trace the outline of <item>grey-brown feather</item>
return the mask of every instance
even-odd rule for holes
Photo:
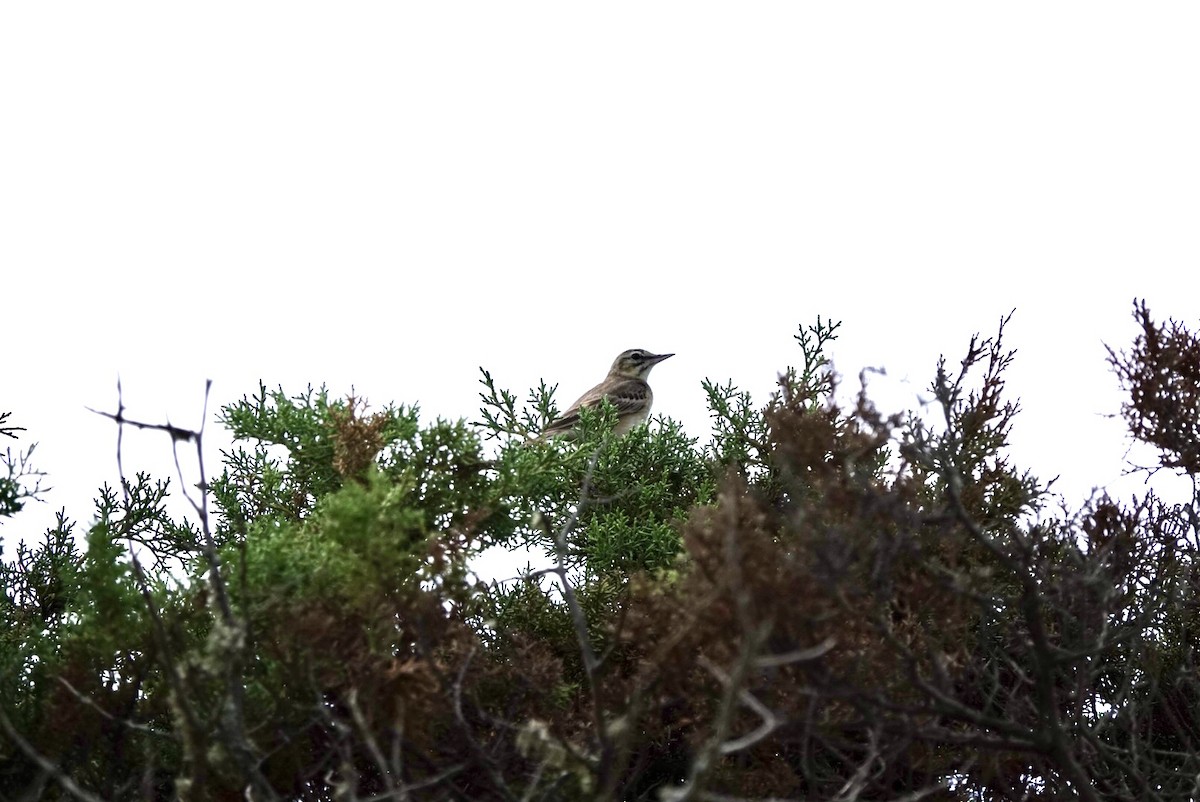
[[[569,431],[577,425],[580,419],[579,412],[580,408],[596,408],[605,397],[614,407],[622,423],[618,427],[618,434],[645,420],[647,416],[654,397],[648,383],[643,380],[634,378],[627,378],[614,385],[606,382],[594,387],[582,396],[564,413],[546,426],[542,433],[552,435],[561,434]],[[644,415],[637,417],[636,413],[640,410],[645,411]]]

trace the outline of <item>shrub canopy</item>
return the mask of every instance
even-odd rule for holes
[[[1200,495],[1185,505],[1097,497],[1070,514],[1047,509],[1047,484],[1009,459],[1005,446],[1019,408],[1005,396],[1004,334],[972,339],[960,360],[938,362],[931,386],[938,413],[882,417],[863,395],[851,406],[839,403],[826,352],[839,326],[820,320],[797,335],[801,359],[764,403],[728,384],[705,380],[714,433],[702,443],[665,416],[618,437],[612,408],[585,411],[573,442],[531,439],[556,413],[553,389],[542,383],[521,400],[484,370],[478,422],[422,418],[417,407],[368,405],[311,388],[297,395],[261,387],[217,415],[236,440],[215,477],[191,494],[199,514],[191,523],[166,514],[170,483],[141,473],[99,491],[94,523],[82,529],[64,514],[44,536],[7,549],[0,580],[0,796],[15,799],[363,800],[1190,799],[1200,794],[1200,687],[1195,662],[1200,636]],[[1128,398],[1121,411],[1133,437],[1157,448],[1160,468],[1195,477],[1200,467],[1200,340],[1178,322],[1159,323],[1138,303],[1139,338],[1108,358]],[[472,568],[482,550],[533,548],[550,566],[509,581],[483,581]],[[9,454],[0,484],[0,516],[11,518],[40,487],[28,453]],[[203,433],[153,426],[198,446]]]

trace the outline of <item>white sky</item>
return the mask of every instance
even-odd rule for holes
[[[56,490],[0,531],[7,541],[36,532],[60,505],[86,522],[96,485],[115,480],[114,427],[84,407],[114,408],[119,375],[130,415],[197,425],[204,379],[214,379],[214,406],[256,389],[259,378],[297,392],[309,383],[422,406],[426,416],[475,416],[480,364],[518,392],[544,378],[560,384],[564,404],[600,379],[615,353],[630,346],[678,353],[653,373],[657,408],[700,436],[709,430],[700,379],[730,379],[765,400],[777,372],[799,356],[791,335],[820,315],[845,321],[832,356],[850,384],[865,364],[889,369],[878,390],[890,406],[911,405],[928,384],[939,352],[958,358],[972,332],[993,333],[1000,317],[1015,307],[1008,342],[1020,350],[1009,384],[1024,406],[1013,440],[1016,460],[1059,482],[1071,504],[1099,485],[1130,493],[1141,480],[1118,483],[1125,453],[1116,383],[1105,363],[1104,342],[1124,347],[1134,335],[1131,299],[1144,296],[1155,313],[1200,325],[1200,6],[1193,3],[382,3],[161,3],[5,3],[0,10],[0,313],[6,344],[0,395]],[[129,432],[125,467],[172,473],[165,437]]]

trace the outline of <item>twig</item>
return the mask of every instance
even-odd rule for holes
[[[745,585],[741,569],[741,551],[738,541],[737,511],[733,502],[727,499],[722,507],[727,519],[725,539],[725,560],[726,586],[733,597],[738,620],[743,630],[740,652],[731,671],[726,672],[709,663],[710,671],[714,670],[724,687],[710,736],[698,750],[690,765],[687,778],[680,787],[659,790],[662,802],[681,802],[702,797],[704,779],[719,755],[727,754],[726,749],[746,747],[760,741],[776,728],[774,715],[762,705],[753,708],[765,712],[763,725],[748,738],[727,740],[737,702],[742,699],[745,681],[754,665],[758,650],[771,629],[771,621],[753,621],[751,610],[751,599]]]
[[[858,767],[833,799],[833,802],[853,802],[857,800],[871,778],[872,774],[881,770],[876,765],[880,758],[880,753],[878,748],[879,732],[877,727],[872,727],[868,733],[867,754]]]
[[[755,668],[762,669],[773,668],[816,659],[823,656],[835,647],[837,642],[836,638],[830,636],[816,646],[808,648],[775,655],[765,655],[756,657],[753,662]]]
[[[78,785],[53,762],[43,756],[17,732],[2,708],[0,708],[0,728],[4,733],[28,759],[35,763],[42,772],[57,782],[68,795],[84,802],[104,802],[100,798]]]
[[[233,611],[226,584],[221,572],[222,561],[211,531],[208,510],[208,488],[203,452],[203,439],[212,384],[211,380],[206,381],[200,428],[192,430],[170,424],[149,423],[127,418],[119,379],[117,413],[89,410],[118,423],[117,461],[126,500],[129,500],[129,488],[124,476],[122,452],[123,426],[129,425],[139,429],[165,432],[170,436],[175,464],[183,494],[200,519],[202,537],[201,549],[208,566],[209,587],[213,595],[221,624],[231,636],[228,640],[234,645],[223,657],[226,694],[220,717],[222,733],[226,751],[246,774],[256,795],[265,800],[278,799],[271,785],[261,771],[260,762],[246,734],[244,714],[244,690],[239,673],[241,652],[244,647],[245,629]],[[201,766],[205,760],[203,745],[191,741],[200,737],[200,727],[184,693],[182,678],[178,676],[177,662],[171,651],[161,619],[148,588],[144,573],[132,548],[130,555],[139,587],[151,613],[157,640],[161,648],[166,670],[181,711],[191,732],[187,742],[192,744],[191,757]],[[178,442],[195,443],[197,464],[200,476],[198,501],[187,491],[177,449]]]
[[[483,766],[494,786],[496,793],[509,802],[515,802],[515,798],[502,775],[497,770],[493,761],[475,739],[463,710],[463,685],[466,672],[476,653],[476,649],[473,645],[456,674],[452,691],[452,697],[456,719],[460,726],[473,753]]]
[[[94,699],[78,690],[67,680],[59,675],[57,679],[82,703],[94,709],[103,717],[108,720],[122,725],[134,730],[173,740],[179,740],[174,733],[162,731],[146,725],[115,716],[102,708]]]
[[[359,736],[374,760],[387,790],[385,797],[398,794],[393,777],[396,768],[388,764],[376,740],[368,727],[357,701],[357,688],[350,690],[347,699],[347,705],[350,711],[352,720],[359,731]],[[402,800],[407,799],[407,793],[399,793],[398,798]],[[396,775],[403,783],[403,778]]]
[[[760,726],[746,735],[719,743],[717,748],[721,755],[729,755],[750,747],[769,736],[781,723],[778,717],[745,688],[738,688],[736,691],[738,699],[757,714],[762,719]],[[722,685],[729,689],[733,684],[733,678],[702,654],[698,659],[698,663],[715,676]]]
[[[592,643],[586,616],[568,574],[567,565],[568,538],[578,524],[581,514],[591,502],[591,483],[604,443],[590,457],[582,482],[579,500],[568,519],[554,534],[554,543],[556,564],[545,571],[556,576],[561,584],[565,603],[572,623],[591,697],[596,737],[602,754],[609,755],[611,746],[596,674],[600,663]]]

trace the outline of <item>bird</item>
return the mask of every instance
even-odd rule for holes
[[[630,349],[619,354],[613,362],[604,380],[586,392],[561,415],[546,425],[539,438],[558,437],[569,439],[574,436],[574,429],[580,419],[580,408],[597,408],[605,398],[615,407],[618,417],[615,433],[623,434],[648,419],[654,396],[646,378],[655,365],[673,356],[673,353],[655,354],[642,349]]]

